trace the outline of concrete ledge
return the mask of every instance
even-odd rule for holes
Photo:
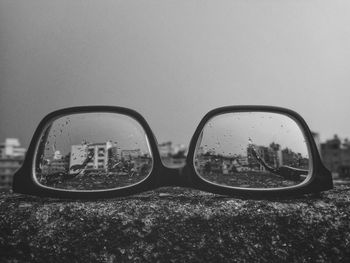
[[[249,262],[253,261],[266,262],[350,262],[350,186],[337,186],[334,190],[324,193],[319,197],[308,197],[300,199],[271,201],[261,200],[247,200],[231,198],[180,188],[164,188],[134,196],[109,200],[89,201],[72,201],[49,199],[2,193],[0,199],[0,262],[165,262]]]

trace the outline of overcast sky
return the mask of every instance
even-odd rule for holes
[[[144,116],[152,128],[159,142],[170,140],[174,142],[187,144],[200,120],[207,111],[219,106],[252,104],[275,105],[293,109],[303,116],[312,130],[320,133],[322,141],[336,134],[344,138],[350,135],[350,1],[287,0],[197,1],[185,0],[163,1],[116,1],[62,0],[58,1],[36,0],[0,0],[0,141],[7,137],[18,137],[26,148],[38,123],[48,112],[65,107],[83,105],[116,105],[136,109]]]

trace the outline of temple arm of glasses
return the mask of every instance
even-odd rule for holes
[[[297,181],[303,181],[308,173],[308,170],[301,169],[295,168],[288,166],[283,166],[276,168],[269,166],[256,152],[254,148],[250,148],[252,149],[252,154],[257,161],[268,171],[272,173],[282,177],[288,180]]]

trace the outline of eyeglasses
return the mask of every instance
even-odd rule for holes
[[[300,115],[288,109],[268,106],[229,106],[215,109],[206,114],[199,124],[191,140],[186,157],[182,148],[174,149],[170,143],[159,146],[152,131],[144,118],[134,110],[119,107],[103,106],[87,106],[62,109],[49,114],[41,121],[32,139],[23,165],[14,175],[13,190],[18,193],[59,198],[86,199],[109,198],[134,194],[164,186],[178,186],[192,188],[223,195],[265,198],[315,193],[333,188],[331,173],[322,164],[313,136],[306,123]],[[172,163],[172,167],[163,164],[162,159]],[[174,164],[184,162],[183,166],[176,168]]]

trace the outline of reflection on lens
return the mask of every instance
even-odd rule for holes
[[[216,116],[209,121],[204,127],[196,148],[194,163],[197,173],[204,179],[210,182],[221,185],[244,188],[277,188],[293,186],[297,185],[305,181],[310,171],[310,164],[308,146],[305,141],[304,135],[296,122],[290,117],[280,114],[265,112],[238,112],[236,113],[229,113]]]
[[[140,182],[146,178],[150,173],[152,169],[153,161],[148,145],[146,135],[141,125],[131,117],[120,114],[110,113],[85,113],[81,114],[74,114],[62,117],[53,121],[46,130],[43,135],[36,154],[36,167],[35,178],[39,184],[57,189],[76,190],[102,190],[118,188],[132,185]]]

